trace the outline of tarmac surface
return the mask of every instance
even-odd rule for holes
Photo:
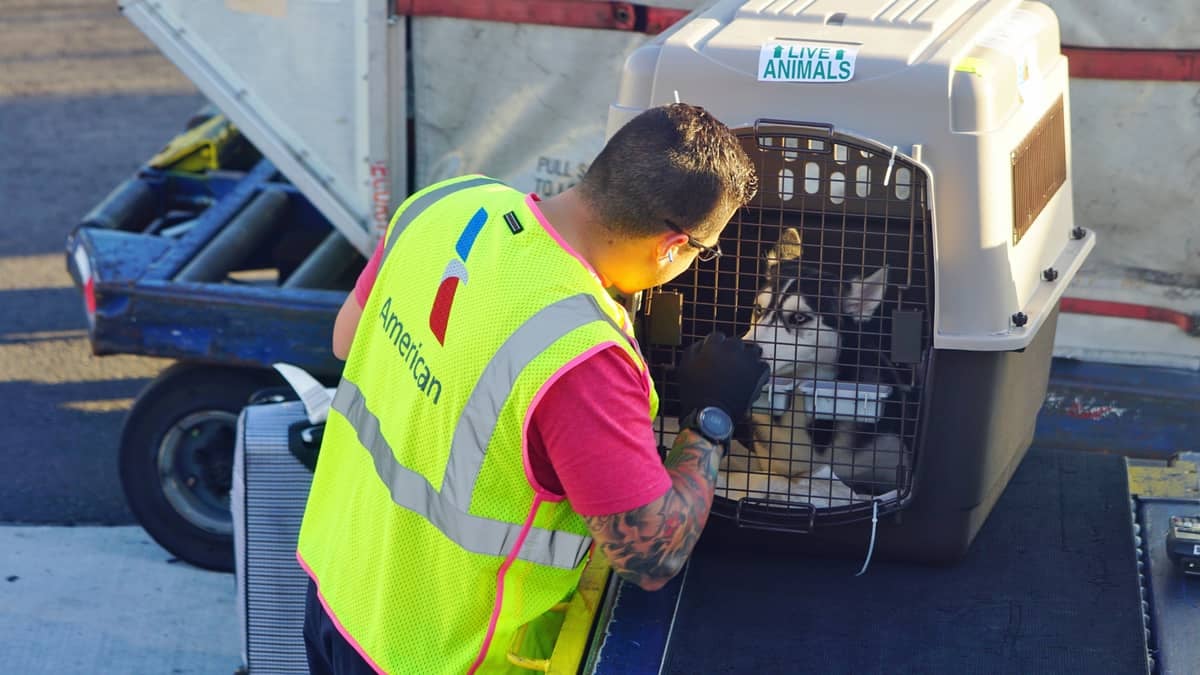
[[[0,651],[0,672],[25,675],[112,674],[230,675],[240,666],[240,641],[235,609],[234,575],[204,571],[173,560],[137,526],[106,527],[0,526],[0,628],[5,636]]]
[[[204,101],[192,85],[118,12],[115,0],[0,0],[0,318],[0,395],[7,412],[0,424],[0,468],[0,522],[132,524],[120,490],[114,461],[122,419],[140,389],[168,363],[164,360],[124,356],[92,357],[81,298],[65,268],[64,245],[72,226],[175,134]]]
[[[137,393],[169,362],[133,356],[94,357],[90,351],[81,299],[65,269],[64,242],[73,225],[176,133],[204,102],[193,86],[118,12],[116,0],[0,0],[0,399],[6,409],[0,423],[0,559],[0,672],[26,675],[74,673],[231,673],[240,663],[233,576],[196,569],[173,558],[138,527],[126,507],[117,476],[116,449],[123,418]]]

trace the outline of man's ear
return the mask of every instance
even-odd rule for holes
[[[845,285],[842,300],[842,312],[854,320],[860,322],[864,322],[870,319],[880,307],[887,288],[888,267],[884,266],[880,268],[872,274],[864,279],[855,278]]]
[[[688,242],[687,235],[672,231],[669,231],[665,234],[660,236],[657,240],[656,248],[655,252],[658,259],[665,258],[670,250],[675,249],[677,255],[680,248],[686,246]]]
[[[766,257],[768,270],[772,269],[781,262],[798,259],[802,256],[801,235],[797,229],[789,227],[782,231],[778,245],[767,252]]]

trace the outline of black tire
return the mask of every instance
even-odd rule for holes
[[[140,524],[155,541],[180,559],[207,570],[232,571],[234,566],[232,526],[229,499],[237,415],[255,391],[282,382],[272,371],[234,368],[179,362],[165,370],[141,392],[124,423],[119,452],[119,473],[127,504]]]

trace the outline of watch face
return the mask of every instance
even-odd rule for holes
[[[698,421],[701,428],[706,435],[716,439],[725,440],[732,434],[733,428],[732,422],[728,415],[718,408],[707,408],[700,412]]]

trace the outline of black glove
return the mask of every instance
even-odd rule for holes
[[[739,338],[728,338],[720,332],[712,332],[702,341],[692,344],[683,354],[677,369],[680,398],[680,418],[707,406],[715,406],[724,410],[735,423],[747,416],[751,406],[765,386],[770,374],[769,366],[762,358],[762,349],[757,345],[745,342]]]

